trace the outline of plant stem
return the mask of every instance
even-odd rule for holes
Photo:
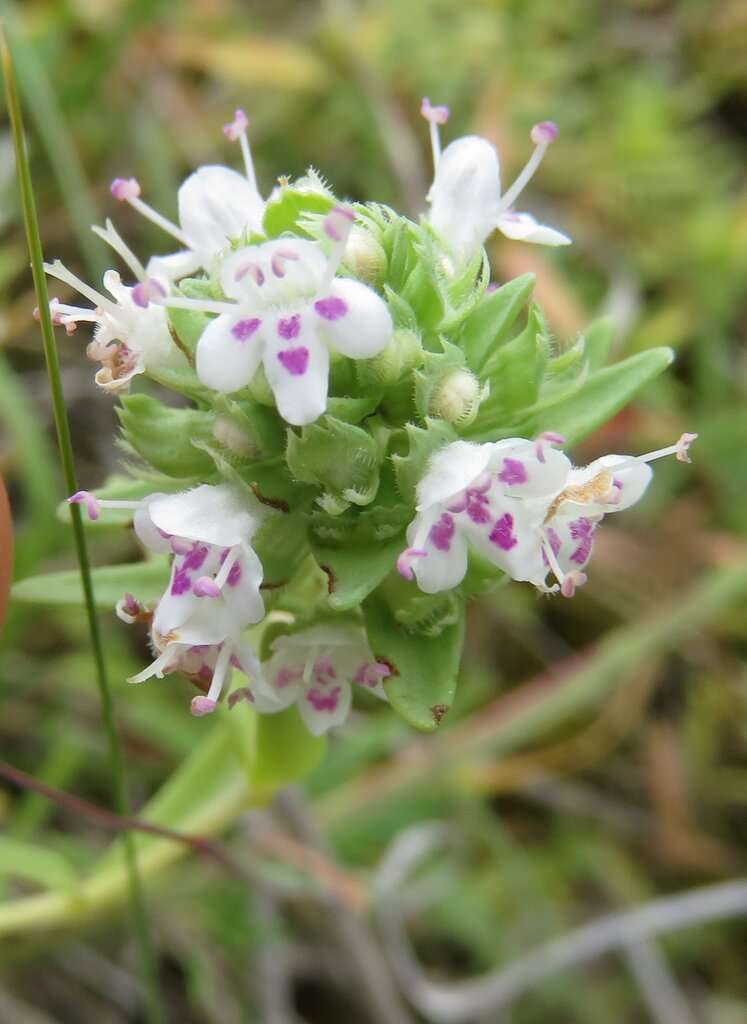
[[[69,495],[78,490],[73,452],[44,272],[41,242],[25,141],[22,114],[7,37],[3,26],[0,35],[4,78],[32,271],[39,310],[42,340],[50,383],[57,436],[65,485]],[[73,504],[70,509],[76,551],[84,594],[111,768],[114,803],[118,814],[130,816],[123,756],[115,721],[113,702],[95,604],[88,552],[80,508]],[[158,983],[156,965],[132,835],[128,831],[123,837],[126,866],[135,927],[141,960],[147,1004],[148,1024],[163,1024],[166,1020]]]

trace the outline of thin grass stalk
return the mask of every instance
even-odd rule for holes
[[[24,133],[23,118],[15,78],[12,58],[4,25],[0,29],[0,43],[7,100],[33,278],[39,309],[42,340],[47,367],[64,481],[69,495],[78,490],[71,439],[44,271],[42,248]],[[123,755],[114,715],[114,708],[95,603],[88,551],[80,507],[72,503],[70,510],[76,551],[84,594],[111,769],[114,805],[120,815],[129,817],[131,812],[127,790]],[[135,929],[140,953],[146,999],[146,1011],[149,1024],[165,1024],[165,1016],[157,976],[157,971],[132,834],[128,831],[123,834],[124,849]]]

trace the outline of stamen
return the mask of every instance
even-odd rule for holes
[[[411,581],[416,577],[412,566],[415,560],[427,556],[427,552],[422,549],[412,548],[408,548],[400,554],[397,560],[396,565],[397,570],[404,579]]]
[[[250,149],[247,132],[249,121],[243,109],[236,109],[234,120],[223,127],[223,134],[232,141],[239,141],[244,162],[246,176],[250,184],[257,191],[256,175]]]
[[[154,675],[163,679],[164,671],[171,663],[175,655],[175,648],[179,649],[179,644],[173,643],[168,645],[153,663],[141,672],[134,676],[127,679],[127,682],[134,684],[141,683]]]
[[[432,106],[429,99],[426,96],[422,101],[420,111],[421,115],[425,120],[429,122],[430,136],[434,168],[434,173],[437,171],[441,153],[441,147],[439,127],[447,122],[449,117],[449,108],[445,106]]]
[[[544,122],[532,128],[531,137],[536,145],[536,149],[513,184],[502,197],[499,205],[498,216],[510,208],[533,176],[542,160],[547,147],[557,138],[558,130],[556,125],[552,122]]]
[[[168,296],[159,301],[157,298],[151,300],[166,308],[176,308],[199,311],[207,313],[226,314],[234,313],[237,307],[236,302],[226,301],[217,301]]]
[[[98,501],[90,492],[84,491],[78,491],[67,499],[69,504],[85,504],[88,517],[90,521],[95,521],[100,517],[101,507]]]
[[[220,596],[221,589],[213,579],[207,576],[201,576],[195,582],[192,588],[194,594],[198,597],[206,597],[215,598]]]
[[[44,269],[47,274],[69,285],[92,302],[95,306],[106,310],[116,317],[118,310],[118,305],[96,291],[67,269],[59,260],[55,260],[52,264],[44,263]]]
[[[196,717],[202,717],[213,712],[217,706],[216,701],[210,699],[204,695],[198,695],[193,698],[190,704],[190,713]]]
[[[123,260],[136,278],[141,281],[145,279],[147,275],[144,267],[116,230],[111,220],[107,219],[105,223],[105,228],[95,225],[90,229],[115,251]]]
[[[538,461],[544,464],[546,460],[544,448],[546,444],[553,445],[563,446],[566,442],[565,438],[561,435],[551,431],[541,433],[536,439],[535,444],[535,453]]]
[[[142,215],[171,235],[187,248],[191,249],[190,243],[181,228],[176,225],[140,199],[140,186],[136,179],[124,179],[118,178],[113,181],[110,189],[113,196],[118,200],[127,202]]]
[[[155,304],[162,304],[162,300],[168,297],[168,292],[164,285],[156,278],[152,277],[141,281],[132,288],[132,299],[134,304],[142,308],[147,308],[152,301]]]
[[[635,458],[635,461],[650,462],[669,455],[674,454],[678,461],[690,463],[689,451],[690,445],[698,438],[698,433],[683,433],[675,444],[646,454]]]

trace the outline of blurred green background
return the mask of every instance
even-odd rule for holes
[[[608,451],[640,453],[688,430],[700,433],[691,468],[661,463],[645,502],[600,532],[588,585],[570,602],[539,600],[529,587],[502,588],[473,608],[458,703],[435,737],[418,737],[386,709],[353,718],[309,781],[302,812],[250,820],[225,839],[293,891],[277,901],[195,856],[170,871],[150,895],[162,981],[174,1022],[291,1021],[268,1009],[263,954],[273,949],[284,966],[282,990],[308,1023],[385,1020],[361,982],[355,956],[329,921],[337,912],[313,894],[329,889],[359,924],[374,897],[370,879],[388,843],[407,826],[435,816],[452,824],[463,838],[459,854],[438,863],[435,894],[412,928],[417,950],[432,976],[451,981],[496,966],[589,919],[657,896],[745,874],[747,864],[747,572],[743,534],[747,523],[747,189],[747,8],[737,0],[611,0],[408,0],[275,2],[126,0],[1,1],[24,96],[45,251],[95,282],[110,258],[88,226],[111,216],[138,256],[169,249],[167,239],[109,197],[111,178],[136,176],[152,205],[173,217],[176,186],[197,164],[240,160],[220,130],[237,106],[246,108],[261,189],[316,166],[341,196],[387,203],[412,216],[422,212],[431,174],[426,126],[418,114],[421,96],[452,107],[445,140],[476,131],[498,145],[507,182],[530,154],[529,130],[537,120],[556,120],[561,133],[521,205],[575,238],[572,248],[551,252],[495,238],[490,250],[497,281],[535,269],[538,295],[562,348],[599,312],[616,318],[618,355],[670,344],[678,355],[672,371],[574,454],[579,464]],[[0,648],[0,757],[61,789],[108,807],[107,761],[82,614],[16,606]],[[16,576],[73,565],[69,529],[54,517],[62,494],[9,139],[0,135],[0,470],[8,483],[17,525]],[[647,950],[676,1016],[663,1015],[638,966],[616,955],[538,983],[505,1014],[479,1019],[541,1024],[735,1024],[747,1020],[747,926],[733,921],[684,931]],[[127,921],[116,917],[73,934],[0,944],[0,1021],[18,1024],[138,1022],[136,963]],[[128,689],[123,681],[142,661],[145,645],[109,615],[104,624],[134,803],[141,806],[211,725],[187,717],[184,692],[175,680]],[[113,402],[96,390],[81,331],[59,344],[81,485],[95,487],[117,464]],[[0,823],[6,835],[61,851],[84,871],[106,845],[109,834],[77,813],[10,786],[0,787]],[[99,564],[136,556],[132,540],[107,534],[92,547]],[[12,897],[39,885],[5,874],[0,862],[0,889]]]

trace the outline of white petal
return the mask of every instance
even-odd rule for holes
[[[497,152],[487,140],[476,136],[468,136],[454,141],[441,153],[433,185],[427,197],[432,206],[428,221],[450,246],[456,255],[467,261],[473,257],[496,225],[500,206],[500,170]]]
[[[200,257],[191,250],[184,250],[163,256],[153,256],[146,265],[146,274],[150,277],[161,277],[168,281],[176,281],[182,278],[194,275],[202,266]]]
[[[547,570],[543,568],[542,551],[539,534],[523,502],[509,497],[491,503],[491,520],[484,524],[467,523],[462,527],[472,543],[483,557],[517,581],[534,580],[538,573],[543,577]],[[462,514],[460,523],[466,518]]]
[[[202,598],[196,600],[193,613],[174,633],[173,642],[199,647],[221,644],[227,639],[235,640],[236,636],[235,625],[222,602]],[[158,632],[154,617],[153,631]]]
[[[567,486],[585,486],[605,471],[611,472],[614,481],[612,491],[618,499],[615,503],[596,501],[571,501],[563,503],[558,510],[558,515],[565,519],[586,515],[603,515],[628,508],[639,500],[645,491],[653,475],[653,471],[649,465],[628,456],[607,455],[582,468],[572,470],[568,477]]]
[[[489,468],[496,476],[495,487],[507,495],[523,498],[536,498],[553,495],[562,489],[573,466],[565,454],[547,444],[538,447],[534,442],[519,438],[511,438],[494,443]]]
[[[451,589],[461,583],[466,573],[468,564],[468,550],[466,536],[457,529],[451,539],[448,551],[440,550],[428,541],[424,547],[426,554],[414,560],[413,568],[419,587],[426,593],[435,593]]]
[[[152,521],[157,528],[171,535],[227,548],[249,540],[260,524],[260,518],[249,510],[247,498],[237,490],[226,484],[216,485],[205,484],[188,491],[173,495],[159,497],[151,502],[149,508]]]
[[[274,393],[279,413],[287,423],[298,426],[314,422],[326,409],[328,389],[329,355],[327,348],[312,326],[307,325],[313,315],[306,307],[303,312],[284,317],[278,317],[273,331],[268,322],[263,362],[266,377]]]
[[[304,661],[296,656],[283,652],[273,655],[262,667],[262,684],[255,689],[255,709],[261,712],[271,712],[283,710],[296,701],[303,687],[303,679]]]
[[[159,491],[144,498],[134,513],[133,522],[135,532],[141,542],[148,548],[156,552],[172,552],[170,541],[156,526],[151,519],[150,510],[151,503],[167,496]]]
[[[468,488],[488,467],[494,446],[490,443],[480,445],[460,440],[452,443],[439,450],[431,457],[426,474],[417,486],[417,510],[421,511],[437,503],[444,503],[451,497]]]
[[[221,314],[210,322],[202,334],[196,348],[196,373],[204,385],[222,393],[232,393],[247,385],[253,377],[261,359],[264,333],[262,318],[238,311],[235,315]]]
[[[236,563],[241,574],[237,582],[231,583],[231,574],[222,590],[222,597],[235,619],[243,628],[261,620],[265,613],[264,604],[260,589],[263,576],[263,569],[259,558],[249,545],[244,543]]]
[[[376,355],[392,340],[394,328],[390,313],[384,300],[372,289],[357,281],[346,279],[335,279],[324,297],[314,303],[318,327],[324,338],[343,355],[357,359],[370,358]]]
[[[497,219],[497,227],[505,236],[511,239],[552,246],[571,244],[571,239],[564,234],[548,226],[539,224],[532,215],[525,213],[506,212]]]
[[[203,166],[188,177],[179,189],[178,202],[180,224],[191,248],[200,259],[201,265],[209,270],[215,257],[226,248],[231,238],[236,238],[246,231],[261,232],[264,203],[256,189],[244,176],[228,168],[220,166]]]
[[[330,685],[322,686],[313,683],[302,691],[298,701],[299,712],[308,730],[316,737],[325,733],[331,728],[344,722],[349,712],[352,698],[351,687],[347,682],[341,680]]]

